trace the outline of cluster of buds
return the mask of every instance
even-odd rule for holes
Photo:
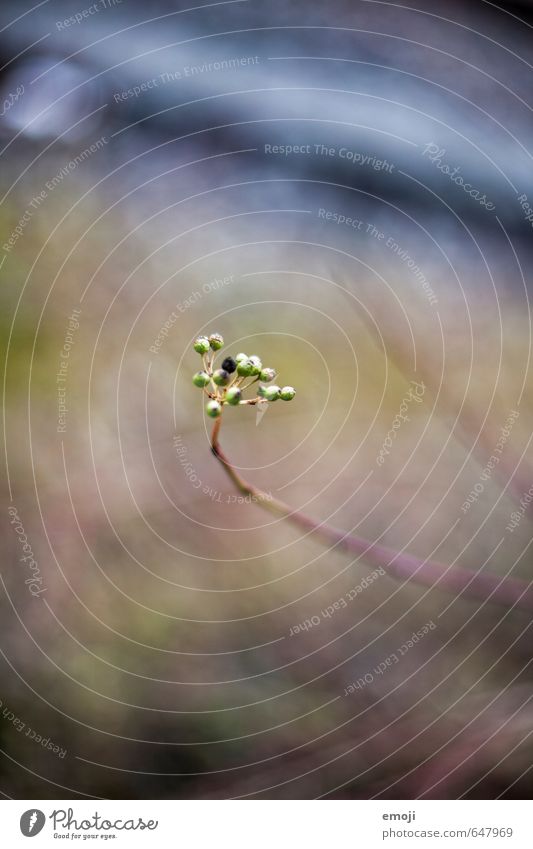
[[[244,353],[238,353],[235,357],[227,356],[223,359],[219,367],[215,367],[215,355],[224,345],[223,337],[216,332],[207,337],[202,335],[195,340],[193,347],[202,357],[203,369],[192,376],[194,385],[203,389],[209,400],[206,406],[206,413],[213,418],[220,417],[224,405],[253,405],[263,402],[272,402],[280,399],[287,401],[294,399],[295,391],[291,386],[280,387],[271,383],[276,377],[276,371],[268,366],[264,368],[259,357],[255,355],[249,356]],[[255,397],[247,399],[243,397],[245,391],[254,384],[260,382]]]

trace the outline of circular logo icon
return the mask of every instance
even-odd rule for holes
[[[20,829],[23,835],[27,837],[32,837],[38,834],[44,827],[46,820],[45,814],[41,811],[37,809],[30,809],[23,813],[20,819]]]

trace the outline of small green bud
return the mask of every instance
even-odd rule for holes
[[[197,338],[193,344],[194,350],[201,354],[204,354],[208,352],[210,347],[210,343],[208,338],[202,336]]]
[[[242,393],[240,388],[234,386],[229,388],[226,392],[225,399],[229,405],[237,405],[241,399]]]
[[[198,371],[193,377],[193,382],[195,386],[202,388],[208,384],[210,379],[208,374],[204,371]]]
[[[238,361],[237,367],[237,371],[238,375],[243,376],[249,376],[253,374],[254,366],[252,362],[249,359]]]
[[[263,368],[260,373],[260,380],[265,382],[269,382],[273,380],[276,376],[276,371],[272,368]]]
[[[249,362],[253,365],[252,375],[259,375],[262,368],[262,364],[260,359],[257,355],[253,355],[249,357]]]
[[[296,393],[294,388],[290,386],[286,386],[281,389],[280,394],[280,398],[285,401],[289,401],[293,399]]]
[[[215,418],[219,417],[222,411],[222,406],[218,401],[214,400],[210,400],[206,406],[206,412],[210,417]]]
[[[209,343],[211,348],[216,351],[222,348],[224,344],[223,337],[218,333],[214,333],[209,336]]]
[[[257,390],[257,394],[259,397],[263,398],[265,397],[265,393],[268,387],[267,387],[260,385]]]
[[[240,361],[247,360],[248,360],[248,355],[244,353],[241,352],[236,355],[234,359],[238,364]]]
[[[272,386],[264,387],[264,391],[263,396],[267,401],[272,402],[276,400],[280,397],[280,390],[279,386],[274,385]]]
[[[213,374],[213,380],[216,385],[220,386],[224,386],[228,384],[230,379],[228,372],[223,369],[216,369]]]

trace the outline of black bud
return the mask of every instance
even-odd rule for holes
[[[231,357],[226,357],[221,364],[221,368],[230,374],[236,371],[237,365],[236,361]]]

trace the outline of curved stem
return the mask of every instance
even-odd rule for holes
[[[251,495],[260,506],[302,528],[315,534],[336,547],[358,555],[375,567],[381,567],[394,579],[411,580],[426,586],[436,586],[449,592],[484,601],[523,608],[533,612],[533,590],[530,584],[515,578],[509,578],[482,571],[477,572],[459,567],[446,566],[435,561],[424,560],[408,553],[398,552],[386,546],[378,544],[336,528],[329,524],[319,522],[266,493],[248,482],[238,473],[220,447],[219,437],[222,419],[218,418],[214,425],[211,438],[211,449],[238,490],[245,495]]]

